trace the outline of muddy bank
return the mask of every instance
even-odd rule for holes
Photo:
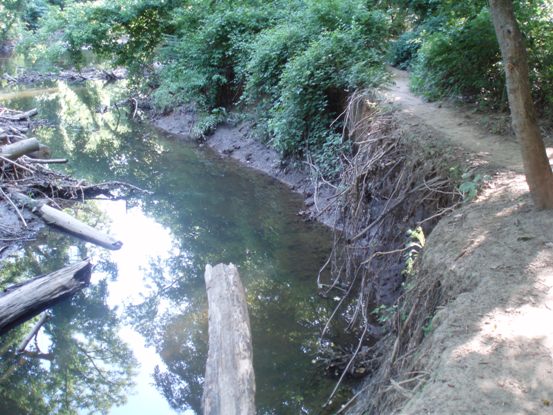
[[[448,213],[460,195],[453,191],[455,184],[448,176],[451,158],[464,156],[462,152],[450,151],[450,156],[437,159],[436,154],[446,154],[446,150],[435,142],[435,132],[422,125],[414,127],[415,122],[407,115],[381,107],[380,96],[365,92],[354,97],[348,114],[350,137],[356,150],[336,184],[317,183],[316,178],[304,165],[284,164],[276,152],[249,136],[250,128],[244,124],[238,126],[222,125],[207,140],[207,145],[223,155],[264,173],[286,184],[292,189],[304,195],[309,216],[341,230],[335,235],[332,253],[326,265],[331,272],[331,281],[316,281],[321,296],[339,299],[334,317],[348,324],[348,333],[353,335],[351,344],[332,345],[322,349],[320,359],[331,372],[342,380],[346,377],[361,378],[376,370],[378,358],[382,353],[380,341],[388,334],[387,314],[394,310],[394,305],[401,294],[409,254],[414,257],[418,251],[405,249],[413,243],[410,234],[420,227],[420,233],[429,234],[442,215]],[[190,136],[195,120],[193,111],[182,108],[169,115],[156,119],[155,124],[166,131],[185,137]]]
[[[337,218],[333,206],[335,188],[331,185],[315,180],[317,174],[305,165],[298,162],[294,163],[287,163],[283,162],[278,152],[256,140],[251,134],[251,128],[246,122],[236,126],[225,124],[219,126],[211,136],[207,137],[205,144],[216,151],[223,157],[231,158],[244,165],[266,174],[288,186],[292,190],[303,195],[305,199],[305,210],[297,213],[309,220],[316,220],[331,227],[337,227]],[[184,107],[179,107],[169,114],[153,118],[154,125],[162,130],[176,135],[184,139],[189,139],[196,121],[195,112]]]
[[[341,371],[370,374],[358,388],[346,412],[352,414],[421,414],[496,413],[499,407],[503,413],[552,413],[553,333],[542,323],[551,320],[553,250],[551,213],[533,211],[524,177],[518,173],[518,150],[507,137],[489,137],[476,125],[467,126],[466,118],[449,109],[447,115],[448,129],[443,128],[444,113],[416,99],[406,90],[393,91],[387,101],[400,106],[388,125],[375,119],[364,128],[363,135],[384,131],[377,146],[359,152],[357,167],[351,170],[349,180],[340,185],[342,195],[329,199],[351,209],[342,212],[340,218],[347,239],[335,247],[333,262],[335,280],[327,293],[341,297],[351,286],[357,298],[342,303],[347,313],[340,314],[355,324],[355,318],[365,322],[352,330],[361,339],[343,359]],[[295,172],[292,166],[283,166],[277,154],[249,137],[247,126],[221,126],[206,143],[221,154],[268,174],[307,196],[312,215],[325,209],[314,203],[309,171]],[[184,110],[156,120],[156,125],[186,138],[193,125],[193,115]],[[484,174],[490,175],[484,193],[473,203],[462,203],[457,188],[461,182],[443,181],[452,170],[466,183],[479,187]],[[393,150],[383,159],[375,149],[389,148]],[[411,233],[419,225],[424,237]],[[398,155],[407,160],[395,166]],[[367,343],[368,336],[373,336],[374,344]]]

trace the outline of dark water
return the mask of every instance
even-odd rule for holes
[[[38,107],[40,116],[49,120],[52,125],[40,128],[33,134],[52,148],[52,157],[66,157],[71,161],[64,169],[88,181],[122,180],[155,193],[118,202],[92,201],[73,212],[88,223],[107,230],[125,243],[120,251],[110,252],[46,229],[34,243],[27,245],[21,253],[4,262],[0,274],[0,287],[49,271],[88,256],[96,263],[92,285],[68,302],[55,307],[49,320],[23,357],[13,356],[13,348],[29,328],[29,324],[0,339],[0,413],[86,413],[143,414],[199,413],[207,344],[207,308],[203,272],[206,263],[232,262],[237,264],[246,289],[251,320],[257,389],[256,402],[259,414],[331,413],[320,408],[335,384],[313,363],[318,337],[334,304],[316,296],[316,276],[329,251],[330,235],[324,227],[303,222],[294,214],[301,209],[301,199],[270,178],[251,172],[194,144],[186,144],[140,123],[132,122],[124,111],[99,114],[95,109],[118,100],[118,87],[104,88],[101,82],[91,82],[84,88],[55,82],[43,89],[34,87],[16,95],[6,89],[0,95],[0,105],[23,109]]]

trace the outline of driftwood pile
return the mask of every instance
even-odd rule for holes
[[[73,83],[83,82],[93,80],[104,80],[109,82],[118,80],[126,77],[126,70],[121,68],[107,71],[94,68],[86,68],[80,71],[72,70],[66,70],[59,72],[34,72],[26,71],[14,76],[5,73],[1,78],[13,84],[30,84],[40,82],[60,80]]]
[[[111,190],[123,187],[130,191],[141,190],[132,186],[116,182],[97,185],[89,185],[48,169],[47,164],[54,163],[65,163],[66,159],[50,159],[47,147],[43,145],[35,138],[26,136],[31,130],[31,118],[37,114],[37,109],[24,112],[0,108],[0,244],[0,253],[15,243],[24,239],[32,233],[30,224],[41,221],[77,237],[109,249],[120,249],[122,242],[93,228],[62,211],[60,205],[102,195],[107,198],[116,199]],[[5,289],[0,295],[0,335],[17,325],[37,315],[57,302],[71,296],[89,283],[91,271],[89,259],[84,260],[47,275],[41,276]]]

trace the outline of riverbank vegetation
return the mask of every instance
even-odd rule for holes
[[[412,88],[429,99],[452,97],[474,101],[487,108],[506,108],[507,99],[501,59],[486,0],[436,2],[427,0],[351,1],[323,0],[222,1],[212,2],[197,0],[183,2],[150,0],[97,2],[35,0],[23,6],[16,2],[4,9],[19,9],[25,33],[19,45],[31,61],[75,65],[85,64],[91,52],[114,65],[126,65],[140,90],[151,96],[158,111],[168,111],[179,105],[193,105],[203,117],[196,132],[200,135],[208,132],[237,108],[246,113],[256,127],[255,134],[269,142],[285,156],[307,159],[320,167],[326,176],[333,177],[338,172],[340,154],[350,146],[343,138],[343,115],[348,97],[358,88],[374,87],[386,81],[385,63],[411,69]],[[543,0],[517,2],[516,10],[529,50],[533,95],[543,114],[553,109],[553,65],[551,5]]]
[[[411,83],[413,90],[431,100],[447,97],[453,97],[464,100],[476,102],[489,109],[507,108],[507,98],[504,71],[487,1],[473,0],[472,1],[454,2],[410,1],[410,6],[412,21],[411,27],[392,43],[391,52],[391,64],[411,71]],[[550,2],[539,0],[514,1],[515,12],[524,36],[529,57],[530,75],[534,99],[543,114],[550,114],[553,108],[553,45],[552,16],[553,8]]]

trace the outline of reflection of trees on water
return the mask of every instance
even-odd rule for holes
[[[0,414],[48,414],[107,413],[112,406],[123,403],[132,384],[133,370],[136,363],[128,346],[118,337],[120,323],[115,311],[107,306],[107,280],[103,279],[67,301],[56,306],[50,310],[51,317],[45,324],[38,337],[41,342],[31,342],[23,354],[15,354],[15,349],[33,324],[27,323],[11,331],[0,339]],[[58,234],[50,234],[48,242],[27,246],[20,257],[4,265],[0,272],[1,288],[44,272],[44,263],[54,270],[86,255],[86,247]],[[116,267],[107,261],[103,261],[102,272],[116,272]]]
[[[207,304],[203,274],[206,263],[232,262],[238,265],[246,289],[252,325],[257,386],[257,403],[259,414],[317,412],[329,389],[329,384],[311,364],[316,348],[316,341],[326,321],[331,304],[322,303],[315,295],[315,276],[327,253],[328,237],[314,227],[307,226],[290,214],[298,206],[287,202],[289,195],[272,181],[246,173],[203,154],[195,147],[157,139],[157,133],[141,125],[130,123],[126,115],[113,112],[97,114],[95,108],[110,104],[109,97],[98,83],[91,83],[87,89],[60,87],[59,100],[43,101],[44,108],[38,108],[41,114],[48,113],[57,128],[42,128],[37,133],[39,138],[49,143],[55,156],[69,157],[75,175],[95,181],[122,180],[154,192],[152,196],[130,202],[172,232],[174,256],[154,259],[143,273],[151,288],[139,304],[129,306],[126,311],[128,321],[161,356],[165,366],[155,369],[155,383],[173,408],[180,410],[190,408],[199,413],[207,349]]]

